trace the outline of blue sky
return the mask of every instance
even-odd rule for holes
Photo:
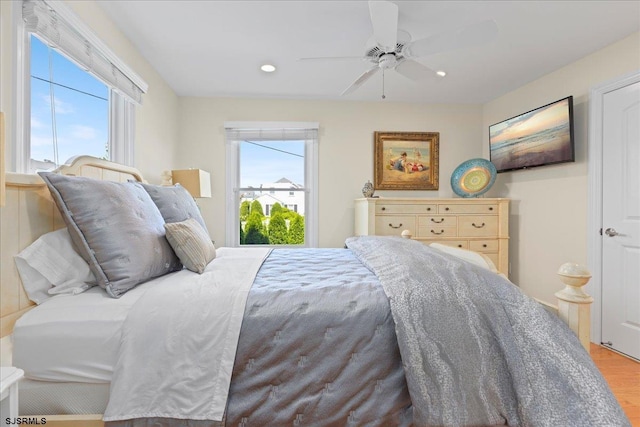
[[[108,124],[109,107],[107,86],[80,68],[56,51],[52,49],[52,81],[58,84],[53,86],[58,147],[58,159],[61,164],[69,158],[80,153],[101,157],[106,155],[105,147],[108,140]],[[47,81],[51,80],[49,61],[49,48],[36,37],[31,36],[31,158],[38,160],[54,160],[50,85]],[[59,85],[68,86],[77,90],[72,90]]]
[[[258,141],[254,143],[242,142],[240,148],[241,165],[240,182],[241,188],[250,186],[257,187],[261,184],[272,183],[284,177],[297,184],[304,185],[304,141]]]

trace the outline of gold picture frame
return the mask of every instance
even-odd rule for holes
[[[379,190],[439,190],[439,132],[383,132],[375,131],[374,136],[374,189]]]

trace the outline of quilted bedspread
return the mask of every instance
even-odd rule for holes
[[[411,426],[412,410],[388,300],[377,278],[348,249],[320,249],[274,249],[260,268],[247,298],[235,358],[224,420],[186,420],[166,415],[107,422],[110,427],[188,426],[193,427],[311,426],[315,427],[376,426]],[[204,325],[189,332],[205,338],[210,325]],[[221,248],[214,263],[220,261],[227,252],[238,250],[234,248]],[[185,408],[191,407],[190,394],[182,394]],[[123,399],[136,399],[135,394],[125,393]],[[192,390],[193,400],[200,397],[199,391]]]
[[[549,313],[505,279],[417,242],[404,239],[368,236],[347,239],[347,245],[378,277],[390,301],[401,355],[414,411],[414,424],[421,426],[511,425],[516,426],[628,426],[629,422],[601,375],[573,332],[557,317]]]
[[[223,422],[150,417],[106,423],[111,427],[189,426],[194,427],[310,426],[315,427],[374,426],[469,426],[492,425],[535,426],[626,426],[630,424],[591,360],[567,325],[520,292],[513,284],[490,272],[413,241],[398,238],[364,237],[347,239],[348,249],[274,249],[261,267],[247,297]]]
[[[348,249],[274,249],[259,271],[248,298],[235,361],[226,417],[226,427],[283,426],[343,427],[348,426],[410,426],[412,421],[411,406],[388,300],[377,278]]]

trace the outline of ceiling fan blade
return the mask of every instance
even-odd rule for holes
[[[310,57],[298,58],[297,61],[319,61],[323,60],[330,61],[342,61],[361,60],[365,61],[370,59],[364,56],[345,56],[343,57]]]
[[[378,65],[375,66],[366,71],[361,75],[346,89],[340,95],[343,96],[353,92],[376,73],[380,69]]]
[[[407,57],[420,57],[453,50],[481,45],[489,42],[495,39],[498,34],[498,27],[494,20],[485,20],[457,30],[448,31],[409,43],[405,48],[403,52]]]
[[[369,0],[370,15],[373,27],[374,37],[378,46],[385,52],[393,52],[396,48],[398,32],[398,6],[390,1]]]
[[[412,60],[405,59],[396,66],[395,70],[402,75],[414,81],[419,81],[431,77],[435,75],[435,71],[427,67],[422,64]]]

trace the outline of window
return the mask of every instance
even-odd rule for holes
[[[227,219],[226,245],[231,246],[254,245],[267,245],[317,247],[317,123],[283,123],[277,122],[243,123],[225,123],[227,134],[227,194],[229,198],[227,205]]]
[[[53,169],[75,155],[91,155],[129,165],[133,165],[133,132],[135,104],[139,104],[148,85],[118,59],[64,3],[44,0],[24,0],[14,3],[14,36],[18,44],[13,61],[16,65],[15,82],[15,146],[12,170],[24,173]]]
[[[95,157],[109,159],[109,88],[90,74],[80,68],[53,48],[46,45],[35,36],[31,34],[30,47],[30,87],[31,91],[30,140],[30,159],[29,172],[54,169],[68,159],[79,154],[87,154]]]

